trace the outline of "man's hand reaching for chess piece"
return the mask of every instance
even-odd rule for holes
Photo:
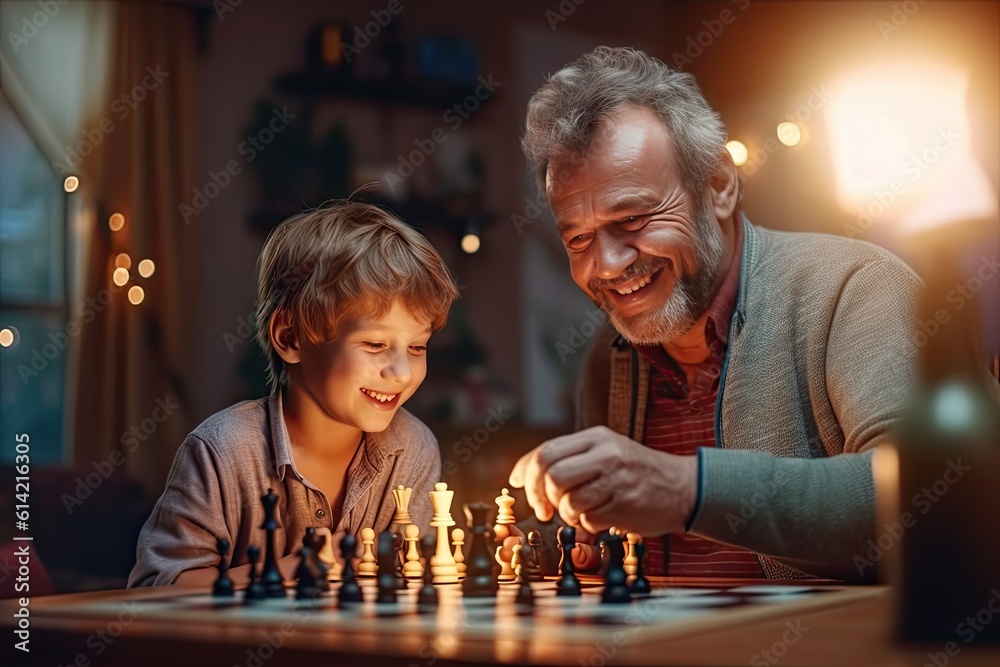
[[[594,534],[612,527],[651,536],[683,531],[694,510],[697,490],[697,458],[692,456],[675,456],[646,447],[604,426],[599,426],[549,440],[522,457],[512,470],[509,480],[512,486],[524,488],[528,502],[541,522],[551,520],[556,510],[565,522]]]

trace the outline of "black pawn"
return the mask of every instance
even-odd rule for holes
[[[528,580],[527,569],[527,560],[532,556],[530,545],[523,545],[516,548],[514,556],[519,565],[516,569],[519,586],[516,599],[516,603],[520,604],[531,605],[534,603],[533,592]]]
[[[312,562],[313,554],[311,549],[304,545],[299,552],[300,561],[297,567],[296,572],[297,581],[296,588],[296,600],[303,601],[314,600],[320,597],[321,587],[318,575],[318,570]]]
[[[264,521],[261,527],[266,533],[265,557],[261,579],[261,583],[264,587],[267,598],[280,598],[285,597],[285,592],[282,575],[277,565],[274,543],[275,530],[278,526],[275,515],[278,498],[270,487],[267,492],[261,499],[264,509]]]
[[[625,549],[621,535],[611,535],[606,542],[610,562],[605,576],[602,594],[602,603],[609,604],[616,604],[627,603],[631,601],[631,595],[627,586],[627,574],[624,568]]]
[[[465,511],[471,531],[471,535],[467,544],[466,577],[461,583],[463,595],[470,597],[495,597],[499,588],[499,584],[494,569],[496,561],[490,550],[493,537],[486,520],[491,506],[481,502],[465,505]]]
[[[575,567],[572,557],[572,551],[575,546],[575,527],[565,526],[558,531],[558,545],[562,552],[562,559],[560,565],[562,576],[557,584],[557,596],[578,596],[582,595],[580,583],[575,573]]]
[[[340,545],[341,553],[344,565],[341,577],[342,583],[338,592],[338,600],[340,604],[355,602],[363,602],[362,592],[357,582],[353,562],[357,542],[355,536],[348,533],[341,540]]]
[[[644,541],[639,541],[634,546],[637,559],[637,565],[636,576],[629,587],[630,592],[636,594],[647,594],[651,593],[651,585],[645,574],[645,555],[646,549]]]
[[[402,530],[398,530],[392,534],[396,566],[394,576],[396,590],[407,590],[407,581],[403,573],[403,568],[405,549],[405,542]]]
[[[420,542],[421,553],[424,560],[423,584],[418,594],[418,604],[437,604],[438,600],[438,594],[433,585],[433,574],[431,570],[431,559],[435,553],[436,541],[434,534],[428,534],[423,537]]]
[[[233,583],[228,574],[228,563],[227,556],[230,545],[228,541],[224,539],[217,539],[217,545],[220,556],[220,561],[218,565],[218,577],[213,586],[212,597],[233,597],[234,593]]]
[[[394,545],[394,535],[390,532],[384,531],[379,534],[377,545],[377,563],[378,569],[377,582],[378,590],[376,602],[383,603],[396,603],[396,569],[398,562],[398,555]]]
[[[247,550],[247,553],[250,564],[250,582],[244,592],[244,603],[249,604],[266,598],[266,592],[261,582],[260,570],[258,564],[260,557],[260,548],[252,544]]]
[[[542,568],[540,561],[541,556],[540,553],[543,547],[542,538],[541,534],[535,530],[531,530],[528,535],[528,544],[522,547],[522,573],[527,573],[523,577],[529,582],[540,582],[544,580]]]
[[[328,578],[329,578],[329,566],[318,556],[326,540],[326,536],[317,536],[315,528],[311,527],[307,527],[303,541],[303,546],[309,548],[311,553],[311,561],[313,568],[318,572],[318,584],[322,592],[328,592],[330,589]]]

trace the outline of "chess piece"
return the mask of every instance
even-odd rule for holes
[[[601,539],[598,543],[598,552],[600,563],[598,571],[598,575],[603,579],[606,575],[610,562],[610,556],[608,551],[607,542]]]
[[[627,575],[624,568],[625,549],[621,534],[612,534],[607,540],[607,548],[610,562],[605,576],[601,599],[603,604],[619,604],[631,602],[631,595],[627,586]]]
[[[442,583],[455,583],[459,581],[457,567],[450,547],[449,536],[449,528],[455,525],[450,510],[454,495],[454,491],[448,490],[446,482],[437,482],[434,491],[429,492],[434,512],[429,526],[437,529],[436,542],[436,553],[431,559],[431,567],[435,584]]]
[[[495,560],[501,565],[501,570],[498,576],[499,583],[507,583],[516,581],[516,576],[511,561],[513,554],[513,548],[521,544],[520,538],[512,535],[504,539],[501,546],[497,547],[495,554]]]
[[[624,568],[628,576],[632,576],[636,575],[638,564],[638,560],[635,547],[642,537],[637,533],[629,532],[626,535],[628,547],[624,562]]]
[[[319,576],[320,572],[313,561],[314,556],[311,547],[303,546],[298,553],[300,560],[296,570],[296,601],[306,601],[318,599],[321,595],[322,590]]]
[[[503,488],[501,495],[494,500],[498,506],[498,510],[496,522],[497,525],[507,525],[514,524],[516,521],[512,508],[515,502],[515,498],[511,497],[507,488]]]
[[[522,559],[525,554],[525,550],[530,551],[530,546],[526,545],[517,544],[512,547],[513,554],[511,559],[512,567],[517,575],[519,586],[515,602],[521,604],[532,605],[534,602],[532,589],[525,575],[526,574]]]
[[[495,597],[498,589],[499,585],[493,573],[494,560],[489,549],[489,543],[493,540],[487,522],[487,515],[490,509],[489,505],[482,503],[474,503],[464,506],[468,522],[472,529],[472,533],[469,542],[466,577],[462,584],[463,595],[471,597]]]
[[[434,535],[429,535],[424,536],[420,543],[421,549],[424,560],[423,584],[418,594],[418,604],[437,604],[438,600],[438,595],[433,583],[433,575],[430,563],[436,548]]]
[[[558,545],[562,552],[562,558],[560,563],[561,577],[557,584],[557,596],[581,596],[580,582],[575,573],[575,566],[572,556],[572,551],[575,546],[575,528],[568,526],[563,526],[558,533]]]
[[[522,547],[521,558],[521,563],[522,571],[526,571],[526,580],[530,582],[540,582],[544,580],[540,559],[539,551],[543,548],[541,534],[537,531],[533,530],[528,533],[528,544]]]
[[[393,498],[396,506],[396,511],[390,524],[402,531],[404,526],[412,524],[412,520],[408,512],[408,507],[413,489],[399,485],[392,491]]]
[[[404,527],[404,539],[406,544],[405,561],[403,567],[403,575],[409,579],[419,579],[423,574],[423,567],[420,562],[420,555],[418,549],[419,531],[419,527],[413,524],[409,524]]]
[[[340,604],[363,601],[362,592],[357,582],[353,564],[353,560],[357,542],[354,536],[348,533],[341,539],[340,546],[342,559],[344,563],[341,577],[342,583],[338,593],[338,600]]]
[[[357,569],[357,577],[375,577],[378,573],[378,567],[375,555],[373,549],[375,538],[375,531],[371,528],[365,527],[360,532],[361,539],[363,546],[363,551],[360,562]]]
[[[640,539],[635,545],[635,549],[637,564],[636,576],[629,586],[630,592],[634,594],[647,594],[651,593],[651,585],[645,574],[645,556],[646,548],[644,540]]]
[[[233,597],[234,593],[233,583],[228,574],[228,563],[227,556],[230,546],[228,540],[219,538],[217,541],[217,546],[220,556],[220,560],[217,567],[218,571],[218,577],[214,583],[212,593],[213,597]]]
[[[261,526],[266,532],[265,557],[261,579],[261,583],[264,587],[268,598],[285,598],[285,592],[282,573],[278,570],[274,542],[275,531],[278,526],[276,519],[276,506],[279,499],[270,487],[261,499],[264,509],[264,520]]]
[[[384,531],[379,535],[377,548],[378,588],[376,602],[383,603],[392,603],[396,601],[396,570],[398,563],[398,558],[394,543],[394,534],[388,531]]]
[[[394,578],[394,585],[396,590],[407,590],[407,582],[403,572],[404,556],[403,548],[405,543],[401,529],[399,532],[392,533],[393,552],[395,557]]]
[[[303,541],[303,546],[310,548],[311,564],[317,573],[317,582],[321,591],[326,592],[330,591],[329,580],[328,582],[330,567],[321,559],[319,555],[326,540],[326,535],[317,535],[315,528],[311,527],[307,527]]]
[[[455,561],[458,574],[460,579],[464,579],[467,571],[463,547],[464,547],[465,533],[461,528],[455,528],[452,532],[452,540],[454,548],[454,552],[453,557]]]
[[[250,564],[250,576],[249,583],[244,592],[244,604],[250,604],[267,598],[266,591],[261,582],[261,576],[258,564],[260,557],[260,549],[255,545],[250,545],[247,550],[248,559]]]

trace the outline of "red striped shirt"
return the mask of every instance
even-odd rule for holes
[[[670,357],[662,346],[636,348],[651,364],[649,395],[646,416],[644,445],[676,455],[695,455],[698,447],[715,447],[714,417],[720,377],[728,339],[728,328],[737,295],[743,236],[742,226],[738,224],[733,259],[721,286],[709,308],[706,326],[706,338],[710,351],[709,359],[694,368],[689,368],[693,381],[689,384],[684,369]],[[756,553],[745,548],[713,541],[685,533],[675,533],[664,537],[646,539],[649,573],[681,576],[765,578]]]

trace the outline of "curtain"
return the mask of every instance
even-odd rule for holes
[[[104,115],[115,127],[102,141],[90,182],[98,204],[98,218],[84,277],[86,294],[108,303],[77,338],[78,362],[71,400],[74,410],[70,427],[76,464],[110,461],[142,481],[151,495],[159,495],[175,451],[190,427],[191,336],[196,308],[195,282],[197,223],[186,225],[177,210],[195,185],[198,94],[196,16],[190,8],[157,4],[121,3],[116,8],[108,75],[111,96]],[[129,281],[120,288],[112,279],[121,252],[130,257]],[[139,275],[138,266],[142,259],[152,259],[156,271],[146,279]],[[124,215],[124,227],[113,232],[107,221],[114,212]],[[144,293],[141,303],[130,303],[130,291],[139,286]]]

